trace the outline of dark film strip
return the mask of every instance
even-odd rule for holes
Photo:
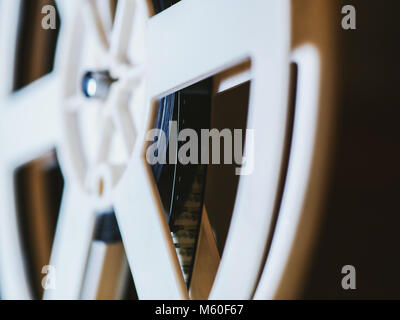
[[[168,8],[173,5],[179,2],[181,0],[152,0],[154,8],[155,13],[157,14]]]
[[[106,212],[108,213],[103,213],[98,216],[96,220],[94,235],[94,240],[101,241],[107,244],[117,243],[121,241],[121,237],[116,217],[114,212]]]
[[[168,155],[166,164],[156,164],[151,167],[157,184],[164,209],[186,284],[189,288],[199,232],[202,213],[207,166],[201,164],[201,152],[198,153],[197,164],[183,164],[179,161],[168,163]],[[159,110],[156,119],[156,127],[163,130],[167,138],[168,149],[173,142],[169,136],[170,121],[176,121],[178,132],[189,128],[195,131],[200,138],[201,129],[208,129],[210,125],[212,80],[211,78],[162,98],[159,103]],[[175,148],[177,155],[179,148],[188,141],[175,141],[171,148]],[[168,150],[159,151],[168,153]]]

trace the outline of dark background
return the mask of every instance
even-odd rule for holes
[[[330,174],[329,195],[322,213],[324,220],[308,279],[303,298],[400,298],[400,110],[399,97],[400,87],[399,74],[400,42],[400,0],[365,0],[337,1],[338,5],[338,14],[344,5],[354,5],[357,11],[357,30],[343,30],[340,23],[342,15],[338,16],[337,32],[339,37],[341,63],[339,69],[341,94],[338,106],[337,137]],[[342,267],[349,264],[356,268],[356,290],[345,290],[341,289]]]

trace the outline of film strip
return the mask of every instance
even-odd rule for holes
[[[189,289],[196,252],[202,214],[207,165],[201,165],[201,152],[199,152],[197,164],[182,164],[177,157],[179,148],[187,141],[172,141],[170,134],[170,121],[175,121],[177,125],[177,132],[189,128],[195,131],[200,136],[200,130],[210,128],[211,102],[212,79],[210,78],[162,98],[159,102],[159,109],[156,119],[155,127],[165,132],[167,149],[163,150],[161,143],[157,152],[168,152],[168,148],[175,148],[175,163],[159,164],[152,165],[152,169],[159,191],[179,261],[186,285]]]

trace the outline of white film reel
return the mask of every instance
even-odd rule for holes
[[[145,157],[147,132],[151,127],[158,99],[247,61],[251,61],[251,67],[241,74],[226,78],[224,84],[229,87],[251,80],[247,127],[255,132],[253,148],[249,139],[243,155],[255,163],[252,174],[241,176],[226,244],[209,299],[239,299],[287,297],[295,294],[303,272],[293,272],[293,266],[302,271],[311,241],[298,242],[299,231],[313,234],[317,208],[304,215],[304,206],[307,202],[309,188],[315,188],[314,177],[323,175],[323,168],[315,157],[315,147],[324,142],[315,137],[327,134],[319,129],[328,116],[321,117],[320,95],[327,83],[321,84],[325,50],[294,36],[292,7],[294,0],[184,0],[158,15],[154,15],[151,2],[143,0],[118,0],[115,17],[109,0],[68,1],[58,0],[62,24],[53,72],[15,93],[11,93],[10,81],[1,88],[0,140],[2,151],[0,158],[0,253],[1,291],[5,298],[31,298],[19,235],[13,191],[13,169],[55,146],[66,182],[50,262],[57,269],[57,287],[44,293],[46,299],[79,299],[97,212],[114,208],[139,299],[189,299],[158,192]],[[299,69],[292,142],[283,195],[279,192],[287,140],[287,120],[289,115],[290,63],[296,63]],[[16,34],[6,32],[1,28],[2,71],[10,74],[14,53],[9,44],[15,42]],[[7,12],[8,19],[1,19],[5,25],[18,16],[18,3],[3,0],[1,14]],[[87,87],[88,95],[104,94],[101,99],[86,99],[82,94],[82,80],[87,72],[95,73]],[[107,70],[109,83],[95,78]],[[281,202],[277,220],[275,225],[277,201]],[[303,228],[306,220],[311,229]]]

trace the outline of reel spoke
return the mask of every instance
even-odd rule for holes
[[[111,27],[106,25],[109,23],[106,18],[100,16],[100,10],[99,3],[94,0],[87,0],[84,4],[84,17],[87,18],[89,31],[96,41],[96,43],[102,51],[107,52],[109,45],[107,34],[108,30],[106,29]],[[108,11],[111,17],[111,7]],[[107,16],[103,12],[102,16]]]
[[[13,88],[15,75],[13,75],[15,67],[17,41],[18,35],[18,28],[9,28],[17,21],[20,14],[20,1],[0,1],[0,11],[6,13],[0,20],[0,39],[4,39],[0,43],[0,56],[2,57],[0,60],[0,72],[3,76],[1,81],[0,90],[0,106],[5,98],[12,92]]]
[[[126,54],[130,39],[131,35],[132,27],[132,21],[134,17],[134,11],[136,7],[137,1],[127,0],[120,0],[117,5],[116,16],[111,36],[110,45],[110,51],[111,59],[121,63],[128,63],[127,59]]]
[[[100,138],[96,158],[96,163],[104,162],[107,161],[107,156],[109,155],[112,136],[113,133],[115,129],[115,127],[112,122],[111,119],[108,118],[103,121]]]
[[[300,220],[307,221],[307,233],[311,234],[313,219],[312,210],[302,210],[307,198],[305,191],[311,175],[314,146],[317,142],[318,101],[319,97],[320,73],[320,57],[316,48],[311,45],[305,45],[296,49],[292,54],[292,59],[299,67],[298,80],[298,86],[296,94],[296,118],[294,122],[291,152],[291,160],[288,168],[285,189],[283,195],[283,199],[269,254],[254,297],[256,299],[267,299],[280,298],[279,294],[289,286],[295,288],[299,286],[300,273],[304,271],[299,267],[305,263],[302,259],[307,256],[306,251],[310,246],[305,244],[310,238],[303,236],[301,244],[296,243],[296,232],[298,232]],[[292,253],[296,257],[296,262],[286,260]]]
[[[157,192],[150,182],[151,176],[150,170],[139,155],[137,151],[133,161],[135,165],[131,166],[125,173],[115,191],[114,196],[115,209],[127,255],[132,271],[139,298],[144,299],[178,299],[187,298],[187,292],[179,264],[171,238],[168,226],[164,218],[164,214],[161,203],[157,196]]]
[[[115,108],[112,114],[114,124],[116,128],[116,131],[120,133],[123,140],[123,143],[126,150],[127,155],[131,154],[135,140],[135,131],[134,127],[128,107],[129,99],[129,95],[120,93],[115,101]]]
[[[149,10],[147,2],[142,0],[137,0],[133,1],[127,0],[120,0],[117,7],[116,17],[113,30],[112,32],[110,49],[111,61],[111,69],[114,76],[119,77],[123,76],[124,71],[129,72],[127,67],[142,65],[145,61],[146,53],[146,45],[145,41],[147,20],[149,16]]]
[[[45,299],[79,299],[89,249],[92,239],[95,217],[92,207],[85,194],[78,185],[67,185],[64,192],[58,225],[51,256],[50,265],[55,268],[56,276],[56,288],[52,290],[46,290],[44,295]]]
[[[16,210],[16,200],[13,191],[13,172],[11,171],[1,163],[0,174],[0,208],[1,212],[0,217],[0,261],[7,261],[0,270],[0,279],[2,288],[2,298],[9,299],[31,299],[31,293],[27,276],[24,269],[24,257],[22,249],[22,243],[18,233],[18,222],[15,214]],[[10,250],[12,254],[7,254]]]
[[[65,20],[73,19],[76,11],[76,7],[77,3],[78,2],[74,1],[56,0],[57,7],[59,8],[61,17],[64,21]]]
[[[100,21],[101,19],[103,29],[106,35],[108,41],[112,31],[114,15],[115,5],[116,0],[95,0],[95,4],[96,6]]]
[[[44,151],[49,150],[55,146],[59,140],[60,136],[60,131],[59,120],[60,114],[59,89],[56,76],[52,74],[41,79],[33,83],[12,96],[6,102],[6,108],[1,109],[0,124],[0,132],[3,157],[10,161],[32,157]]]

